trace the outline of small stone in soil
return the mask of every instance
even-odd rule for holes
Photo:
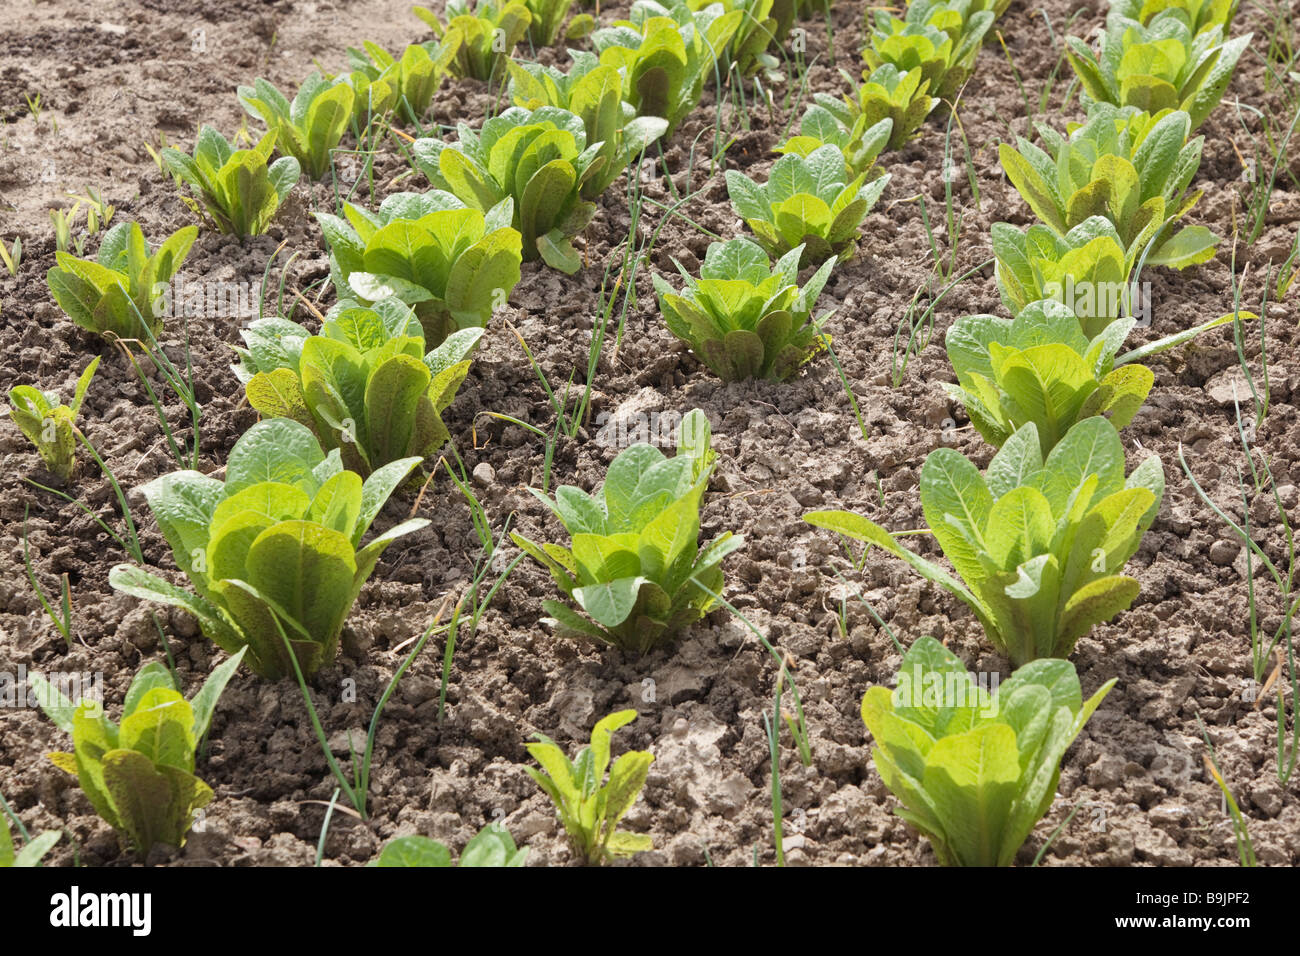
[[[1229,566],[1234,560],[1241,548],[1235,541],[1220,539],[1211,545],[1209,551],[1210,560],[1217,566]]]

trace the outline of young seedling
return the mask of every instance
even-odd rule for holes
[[[418,139],[412,148],[416,166],[437,189],[448,191],[468,206],[486,214],[499,207],[513,212],[513,226],[522,236],[522,255],[525,260],[543,259],[549,266],[573,275],[583,263],[570,241],[584,230],[596,211],[595,205],[582,198],[584,184],[607,164],[599,143],[588,143],[583,119],[566,110],[546,106],[532,111],[513,106],[498,116],[486,120],[478,133],[463,123],[458,128],[459,141],[451,144],[433,138]]]
[[[445,25],[428,7],[414,6],[411,11],[431,28],[444,47],[452,46],[456,52],[449,65],[451,75],[495,82],[504,78],[506,64],[518,44],[528,33],[533,18],[527,6],[517,0],[476,0],[472,8],[468,0],[448,0],[445,12],[449,20]]]
[[[590,745],[582,749],[575,760],[570,761],[562,749],[547,737],[539,733],[534,735],[537,742],[528,744],[526,748],[542,769],[524,768],[553,801],[569,839],[574,855],[588,864],[596,864],[653,849],[650,835],[619,831],[616,826],[632,806],[644,785],[654,756],[647,751],[631,751],[623,754],[610,766],[612,732],[637,719],[636,710],[628,709],[611,714],[598,722],[592,730]]]
[[[1170,8],[1154,15],[1145,25],[1112,9],[1097,51],[1077,37],[1066,37],[1066,54],[1083,87],[1085,107],[1093,102],[1109,103],[1119,107],[1134,106],[1153,115],[1165,110],[1182,110],[1190,116],[1192,130],[1198,129],[1223,96],[1240,56],[1252,41],[1252,33],[1226,41],[1226,29],[1213,26],[1196,33],[1184,9]]]
[[[378,857],[366,865],[373,867],[521,867],[526,865],[528,850],[517,848],[509,832],[501,824],[490,823],[466,844],[458,862],[453,862],[450,850],[443,844],[423,836],[415,835],[394,838],[386,844]]]
[[[777,71],[781,62],[769,51],[780,48],[787,38],[796,16],[796,0],[722,0],[724,11],[739,10],[743,15],[732,39],[719,61],[739,77],[750,77],[761,71],[771,74]],[[688,0],[692,9],[698,10],[717,0]]]
[[[991,225],[991,240],[996,262],[995,273],[1001,300],[1011,314],[1017,314],[1032,302],[1043,299],[1067,300],[1079,319],[1084,334],[1091,338],[1101,334],[1107,325],[1139,306],[1133,301],[1131,279],[1137,257],[1143,252],[1143,236],[1127,248],[1114,224],[1104,216],[1092,216],[1072,227],[1062,237],[1047,225],[1035,224],[1024,230],[1000,221]]]
[[[599,63],[594,54],[572,50],[573,65],[567,75],[553,67],[509,62],[511,77],[509,95],[514,105],[531,111],[548,106],[570,111],[582,120],[588,144],[600,144],[597,156],[599,160],[581,186],[581,197],[588,201],[597,199],[649,145],[664,135],[669,123],[660,117],[638,116],[634,107],[622,99],[623,80],[617,69]]]
[[[903,73],[919,67],[924,80],[940,99],[951,99],[973,73],[976,57],[996,17],[994,11],[978,8],[972,0],[911,0],[902,19],[883,9],[874,10],[875,25],[863,57],[871,71],[889,63]]]
[[[760,185],[736,170],[726,170],[725,179],[733,208],[755,234],[758,244],[775,259],[799,245],[804,247],[799,267],[818,265],[833,257],[841,261],[848,259],[856,247],[859,228],[890,180],[888,173],[867,184],[865,173],[850,179],[840,147],[829,145],[813,150],[807,157],[788,153],[773,164],[767,183]]]
[[[320,335],[312,335],[303,327],[279,318],[256,320],[242,334],[248,348],[238,350],[242,361],[234,370],[244,385],[249,404],[265,418],[290,418],[309,427],[326,450],[340,449],[344,467],[365,476],[386,464],[409,457],[429,458],[451,437],[441,418],[470,369],[469,357],[483,333],[478,327],[454,332],[427,355],[422,327],[411,308],[396,299],[385,299],[368,308],[349,301],[340,302],[326,315]]]
[[[258,422],[236,442],[226,465],[224,483],[194,471],[180,471],[155,479],[141,488],[181,570],[187,574],[195,591],[186,591],[143,569],[123,564],[110,571],[109,584],[126,594],[183,608],[196,617],[204,634],[230,654],[248,646],[248,666],[268,679],[282,678],[299,665],[309,675],[334,661],[343,624],[361,589],[388,544],[429,524],[425,518],[403,521],[362,548],[361,540],[392,492],[420,462],[419,457],[401,459],[376,469],[364,482],[358,474],[344,470],[338,450],[326,455],[308,427],[287,418]],[[293,656],[280,638],[281,630],[288,634]]]
[[[72,609],[69,577],[66,572],[61,576],[60,609],[56,612],[51,601],[37,579],[31,559],[27,528],[29,507],[25,506],[22,532],[23,548],[23,561],[28,580],[46,615],[60,633],[69,649],[72,645]]]
[[[72,404],[64,406],[55,392],[42,392],[28,385],[17,385],[8,392],[10,417],[34,446],[48,470],[63,483],[69,482],[76,464],[76,420],[87,391],[100,362],[98,355],[80,375],[74,390]]]
[[[575,0],[523,0],[530,14],[530,21],[528,27],[528,37],[534,48],[548,47],[555,44],[564,21]]]
[[[617,69],[623,77],[623,98],[634,107],[639,116],[659,116],[669,123],[664,139],[671,138],[679,124],[698,105],[706,78],[715,72],[716,64],[741,25],[745,13],[739,9],[725,11],[720,4],[713,4],[697,12],[682,0],[668,7],[651,0],[639,0],[630,10],[630,18],[595,32],[592,37],[601,64]]]
[[[1130,353],[1119,354],[1136,321],[1131,316],[1113,321],[1091,340],[1080,331],[1080,320],[1068,307],[1051,299],[1031,303],[1010,321],[989,315],[966,316],[953,323],[946,336],[946,349],[960,384],[943,386],[951,398],[963,403],[973,425],[988,442],[998,448],[1025,422],[1036,424],[1043,451],[1048,452],[1077,422],[1100,414],[1108,418],[1117,430],[1125,427],[1141,407],[1154,383],[1153,372],[1134,361],[1179,345],[1201,332],[1233,322],[1234,316],[1243,320],[1258,318],[1252,312],[1229,313],[1187,331],[1162,338]]]
[[[82,699],[75,705],[37,673],[28,676],[43,711],[62,730],[73,736],[74,753],[49,753],[50,762],[76,778],[90,804],[140,858],[157,845],[182,848],[197,812],[213,799],[213,790],[194,774],[195,752],[208,730],[218,700],[244,656],[241,650],[215,669],[195,696],[188,700],[178,692],[166,667],[154,661],[138,671],[127,692],[120,727],[105,715],[103,701]]]
[[[940,102],[939,98],[929,95],[930,85],[919,66],[903,71],[886,62],[874,70],[863,73],[863,84],[856,84],[850,75],[841,71],[843,77],[853,89],[852,95],[839,98],[824,92],[814,94],[815,104],[827,110],[847,129],[871,129],[886,118],[891,122],[891,132],[885,148],[891,151],[899,149],[914,136],[926,118]]]
[[[56,252],[56,265],[47,272],[47,283],[57,303],[77,326],[107,337],[145,340],[161,331],[164,301],[161,292],[180,268],[197,236],[197,226],[187,226],[170,235],[155,252],[151,250],[138,223],[130,222],[116,225],[105,231],[96,260],[79,259],[66,252]]]
[[[11,248],[0,240],[0,259],[11,276],[16,277],[22,264],[23,248],[21,237],[15,237]]]
[[[495,310],[503,306],[520,278],[522,239],[512,224],[515,203],[509,196],[483,210],[472,208],[448,192],[433,190],[426,193],[396,193],[383,200],[376,214],[345,202],[343,218],[326,213],[316,213],[330,251],[330,279],[342,300],[359,299],[364,305],[393,297],[415,308],[427,347],[436,348],[458,329],[483,328]]]
[[[529,490],[556,514],[572,538],[571,549],[548,543],[541,546],[512,531],[511,537],[518,546],[550,571],[557,585],[590,620],[558,601],[543,601],[547,623],[564,636],[584,637],[641,654],[674,638],[685,627],[701,618],[716,601],[705,591],[722,591],[722,558],[743,545],[743,537],[726,532],[701,549],[699,543],[699,507],[716,457],[710,446],[710,427],[698,408],[684,417],[679,427],[677,456],[670,459],[652,445],[639,443],[624,449],[611,464],[601,491],[592,496],[573,486],[560,486],[554,501],[534,488]]]
[[[792,153],[807,158],[815,150],[826,145],[836,146],[841,151],[849,174],[855,177],[861,175],[871,178],[880,176],[884,172],[875,168],[874,162],[892,137],[893,121],[888,117],[879,120],[868,128],[865,114],[859,112],[848,127],[827,107],[813,103],[808,107],[801,120],[799,135],[791,137],[775,147],[774,152],[782,154]]]
[[[105,200],[97,189],[87,186],[83,187],[84,195],[73,193],[67,193],[68,197],[74,200],[73,213],[74,218],[76,212],[84,203],[86,222],[85,236],[92,237],[97,235],[102,227],[106,229],[112,220],[116,210],[114,206]]]
[[[1170,228],[1192,208],[1202,192],[1183,196],[1199,165],[1204,137],[1187,140],[1192,126],[1189,114],[1178,110],[1154,116],[1130,107],[1120,109],[1105,103],[1095,103],[1085,124],[1072,128],[1067,138],[1042,125],[1039,129],[1046,151],[1020,136],[1016,146],[1001,143],[998,156],[1009,179],[1038,219],[1062,237],[1091,216],[1102,215],[1114,226],[1123,250],[1151,248],[1146,263],[1180,269],[1212,259],[1218,238],[1203,226],[1186,226],[1169,235]]]
[[[677,263],[686,285],[680,295],[661,276],[653,276],[662,314],[671,332],[690,347],[697,357],[725,382],[756,378],[780,381],[790,378],[830,342],[821,328],[829,313],[813,318],[815,304],[835,263],[827,261],[801,289],[798,283],[798,264],[804,248],[797,245],[773,266],[759,245],[744,238],[710,244],[698,280]]]
[[[221,233],[233,234],[241,238],[262,234],[300,175],[299,161],[291,156],[285,156],[267,165],[276,142],[276,131],[268,132],[253,149],[236,150],[219,132],[208,126],[202,126],[197,137],[193,156],[171,147],[162,149],[162,157],[169,171],[194,192]]]
[[[400,105],[399,113],[406,121],[418,124],[430,107],[434,95],[450,71],[451,63],[458,54],[462,35],[454,30],[442,43],[434,42],[427,45],[410,44],[398,59],[374,42],[365,42],[362,49],[348,48],[349,63],[352,68],[352,82],[358,101],[375,106],[374,97],[361,96],[362,80],[367,84],[384,83],[391,91],[393,100]]]
[[[888,531],[858,515],[838,510],[805,513],[807,522],[880,547],[969,605],[996,650],[1018,666],[1042,657],[1068,657],[1078,639],[1129,606],[1139,593],[1138,580],[1119,573],[1156,515],[1165,485],[1160,458],[1148,456],[1126,479],[1124,449],[1113,424],[1099,416],[1078,422],[1044,459],[1035,424],[1025,424],[997,451],[985,474],[953,448],[938,448],[927,457],[919,481],[925,521],[959,576],[901,546]]]
[[[1160,17],[1175,15],[1190,27],[1195,36],[1206,31],[1217,30],[1226,34],[1237,12],[1239,0],[1110,0],[1110,16],[1128,19],[1147,25]]]
[[[894,811],[927,838],[944,866],[1008,866],[1055,798],[1062,756],[1116,682],[1112,678],[1084,703],[1075,667],[1065,660],[1037,660],[1020,668],[991,694],[970,677],[962,661],[931,637],[921,637],[904,657],[896,688],[871,687],[864,696],[860,713],[874,740],[872,759],[886,786],[904,805]]]
[[[1079,328],[1079,322],[1072,311],[1060,303],[1048,300],[1032,303],[1010,321],[989,315],[968,316],[954,322],[946,337],[946,349],[960,384],[943,386],[951,398],[963,403],[973,425],[990,444],[999,449],[1024,423],[1034,422],[1043,452],[1049,452],[1078,421],[1104,414],[1117,430],[1124,428],[1140,408],[1155,381],[1151,370],[1135,363],[1115,368],[1115,359],[1135,321],[1132,317],[1112,322],[1101,335],[1089,341]]]
[[[311,180],[321,180],[331,168],[333,151],[337,148],[353,116],[356,92],[346,83],[333,83],[316,70],[303,83],[291,101],[265,79],[258,78],[252,86],[238,87],[239,100],[248,114],[261,119],[276,137],[275,144],[282,154],[293,157]]]

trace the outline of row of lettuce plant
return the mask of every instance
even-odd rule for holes
[[[1227,39],[1235,4],[1171,0],[1114,0],[1097,50],[1072,37],[1067,52],[1081,83],[1087,120],[1062,135],[1040,126],[1041,147],[1024,138],[999,148],[1004,172],[1040,222],[1024,230],[999,222],[992,229],[998,288],[1012,319],[983,314],[959,319],[947,333],[947,350],[959,383],[945,386],[996,453],[984,471],[954,448],[938,448],[926,458],[919,480],[924,521],[955,573],[901,545],[890,531],[855,513],[812,511],[804,520],[893,554],[968,605],[993,646],[1016,670],[992,695],[972,681],[958,658],[930,638],[918,639],[904,657],[896,689],[873,687],[863,699],[862,716],[874,739],[873,759],[887,786],[903,804],[897,812],[929,840],[941,864],[1008,865],[1053,801],[1061,757],[1116,680],[1109,680],[1085,703],[1069,656],[1080,637],[1129,607],[1139,594],[1139,581],[1121,572],[1159,510],[1164,484],[1162,462],[1152,454],[1127,473],[1119,431],[1133,419],[1153,385],[1153,373],[1137,361],[1246,314],[1233,313],[1124,352],[1140,304],[1133,292],[1144,264],[1184,269],[1212,258],[1217,239],[1203,227],[1179,225],[1200,194],[1187,192],[1199,164],[1202,139],[1191,135],[1221,97],[1248,37]]]

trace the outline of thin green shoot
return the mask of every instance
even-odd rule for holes
[[[28,579],[45,613],[62,636],[69,650],[72,648],[72,618],[69,576],[66,572],[61,576],[61,594],[60,611],[56,612],[35,574],[31,558],[27,528],[29,512],[29,505],[25,504],[22,529],[23,551],[23,559]]]
[[[802,763],[806,766],[812,766],[812,756],[808,729],[797,684],[786,666],[786,658],[775,648],[764,634],[736,608],[721,595],[713,591],[693,576],[691,581],[739,620],[752,632],[778,665],[780,678],[788,685],[795,705],[795,714],[793,718],[788,718],[787,722],[797,746]]]
[[[129,525],[126,539],[120,535],[90,508],[78,499],[73,498],[61,490],[44,485],[24,476],[23,480],[34,488],[56,495],[79,508],[82,512],[95,521],[118,545],[122,551],[130,555],[139,563],[145,563],[139,549],[138,541],[135,537],[133,527]]]
[[[22,839],[24,844],[31,843],[31,838],[30,833],[25,826],[22,821],[11,807],[1,791],[0,793],[0,810],[3,810],[4,815],[10,820]]]
[[[1046,852],[1081,809],[1084,804],[1080,803],[1074,806],[1070,812],[1061,823],[1052,832],[1037,852],[1032,863],[1032,867],[1038,867]]]
[[[499,536],[494,542],[489,536],[489,543],[477,560],[472,580],[466,592],[472,608],[466,638],[473,638],[483,615],[499,590],[526,555],[522,551],[505,568],[481,600],[479,598],[480,589],[493,567],[500,546],[508,534],[512,515],[506,518]],[[439,727],[443,723],[447,694],[450,682],[451,669],[460,632],[461,615],[464,598],[455,606],[448,629],[444,650],[437,720]]]
[[[317,844],[314,867],[319,868],[322,864],[327,836],[335,807],[340,793],[340,788],[336,787],[329,802],[322,824]]]
[[[150,611],[150,617],[159,636],[160,642],[163,646],[167,669],[171,675],[174,687],[178,689],[183,686],[175,664],[175,660],[169,640],[156,612]]]
[[[850,584],[847,580],[837,569],[833,569],[833,573],[838,577],[845,588],[852,591],[854,595],[863,605],[876,623],[878,627],[884,630],[899,653],[904,653],[906,649],[890,626],[878,613],[873,606],[861,593],[860,589]],[[854,569],[861,571],[861,564]],[[863,560],[866,555],[866,550],[863,551]]]
[[[1230,272],[1233,292],[1233,332],[1235,351],[1254,404],[1256,430],[1262,425],[1267,415],[1270,403],[1265,326],[1267,314],[1267,300],[1271,275],[1265,276],[1263,299],[1260,310],[1260,339],[1263,398],[1259,393],[1244,350],[1244,331],[1240,313],[1241,288],[1249,271],[1249,264],[1239,282],[1235,269],[1237,236],[1234,232],[1234,240],[1231,252]]]
[[[197,397],[188,315],[184,323],[184,372],[177,368],[162,348],[149,325],[140,314],[133,301],[132,306],[149,341],[139,342],[167,383],[184,404],[190,418],[192,438],[188,461],[168,422],[164,407],[136,360],[126,340],[117,339],[116,343],[129,359],[157,413],[174,458],[181,468],[197,469],[201,442],[202,407]]]
[[[1244,546],[1257,557],[1277,586],[1284,611],[1282,620],[1272,638],[1264,646],[1263,639],[1252,634],[1252,654],[1257,684],[1262,677],[1265,664],[1277,647],[1285,651],[1286,664],[1291,676],[1292,702],[1300,700],[1300,688],[1295,665],[1292,621],[1300,605],[1300,598],[1293,597],[1296,568],[1295,538],[1280,498],[1267,456],[1261,456],[1264,476],[1262,481],[1256,468],[1238,405],[1237,418],[1239,436],[1257,488],[1263,490],[1265,485],[1274,498],[1285,539],[1287,556],[1287,574],[1283,574],[1249,532],[1249,509],[1243,487],[1243,506],[1246,510],[1246,528],[1239,525],[1214,503],[1195,479],[1187,462],[1180,442],[1178,455],[1180,463],[1198,497],[1230,528]],[[1293,710],[1290,747],[1286,739],[1286,711],[1281,682],[1279,682],[1277,717],[1277,775],[1280,783],[1287,784],[1295,768],[1300,748],[1300,722]],[[1255,598],[1252,580],[1249,596],[1253,620]]]
[[[127,540],[124,541],[116,535],[112,535],[123,545],[125,550],[141,564],[145,564],[136,528],[126,496],[115,475],[80,429],[74,428],[75,433],[100,468],[101,473],[107,478],[113,490],[123,516],[127,532]],[[90,509],[82,504],[83,511],[91,515]],[[80,504],[66,495],[62,496],[76,504]]]
[[[870,438],[855,394],[831,343],[827,341],[826,346],[828,355],[834,367],[849,400],[852,412],[856,420],[864,442]]]
[[[1274,152],[1274,162],[1272,166],[1267,185],[1266,196],[1271,197],[1279,172],[1288,154],[1287,148],[1300,120],[1300,106],[1297,106],[1285,136]],[[1247,240],[1247,246],[1253,246],[1264,227],[1268,210],[1268,202],[1264,201],[1254,211],[1254,222]]]
[[[561,429],[562,420],[557,418],[554,430],[549,434],[539,427],[507,414],[483,409],[479,414],[498,419],[525,429],[539,436],[545,444],[542,485],[542,492],[548,492],[554,453]]]
[[[266,290],[270,272],[272,265],[279,254],[285,247],[289,240],[286,239],[280,243],[268,258],[259,288],[258,305],[258,319],[265,319],[265,312]],[[292,256],[289,261],[292,262]]]
[[[917,289],[896,331],[891,361],[892,367],[891,378],[894,388],[900,386],[913,354],[917,355],[928,346],[933,327],[934,312],[949,292],[967,278],[994,263],[995,259],[989,258],[951,280],[931,301],[923,313],[918,317],[916,312],[922,292],[928,287],[929,281]],[[899,344],[904,325],[909,329],[909,336],[901,352],[901,363]]]
[[[771,803],[773,823],[773,839],[777,866],[783,868],[785,864],[783,816],[783,796],[780,778],[779,725],[776,718],[780,711],[782,680],[777,678],[773,710],[771,716],[764,710],[762,717],[765,732],[769,745],[769,757],[771,765],[770,780]]]
[[[1258,864],[1246,821],[1217,763],[1214,747],[1198,712],[1196,718],[1208,751],[1204,756],[1206,768],[1221,791],[1232,822],[1238,853],[1240,867],[1256,867]]]
[[[359,762],[349,735],[349,748],[354,780],[349,780],[332,753],[298,661],[278,616],[272,617],[289,657],[313,727],[323,754],[340,788],[362,820],[368,819],[366,808],[375,737],[382,712],[400,680],[432,635],[446,627],[438,628],[438,624],[451,599],[450,593],[444,600],[433,620],[394,674],[375,708],[370,722],[365,749]]]

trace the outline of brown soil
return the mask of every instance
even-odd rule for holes
[[[881,160],[893,177],[853,260],[836,270],[822,303],[869,433],[864,442],[835,369],[823,360],[792,384],[720,385],[661,325],[645,268],[618,350],[607,348],[592,389],[592,416],[705,409],[713,423],[720,470],[707,501],[703,533],[744,532],[748,546],[727,562],[727,597],[796,662],[815,758],[807,769],[783,736],[781,775],[792,864],[932,864],[929,846],[891,812],[896,804],[875,773],[857,706],[867,686],[891,681],[901,657],[860,601],[850,600],[844,637],[835,622],[845,588],[860,592],[905,643],[925,633],[945,640],[974,670],[1007,672],[967,610],[888,559],[853,572],[834,543],[799,520],[812,507],[850,507],[896,530],[921,524],[917,479],[925,454],[945,441],[985,462],[991,453],[937,384],[954,379],[941,345],[947,324],[964,313],[1001,310],[990,266],[957,285],[937,306],[925,347],[892,386],[895,334],[905,308],[932,272],[917,196],[940,218],[945,117],[935,113],[915,142]],[[434,641],[400,685],[378,731],[368,824],[337,813],[324,850],[326,864],[364,864],[390,836],[417,831],[459,847],[488,820],[502,820],[538,866],[571,861],[551,806],[524,772],[528,735],[540,730],[573,752],[601,715],[631,705],[642,714],[615,745],[652,749],[657,761],[627,825],[655,839],[637,865],[773,862],[768,749],[762,722],[777,676],[773,661],[744,627],[721,611],[691,630],[677,648],[638,659],[553,637],[537,621],[550,577],[522,563],[455,655],[445,723],[436,723],[442,649]],[[0,17],[0,237],[24,239],[20,276],[0,279],[0,388],[23,382],[66,393],[93,354],[105,357],[82,414],[83,429],[128,489],[176,467],[143,387],[121,354],[74,327],[54,304],[43,279],[55,253],[47,210],[90,185],[155,239],[193,218],[143,148],[160,134],[188,146],[200,121],[232,134],[243,120],[233,87],[262,75],[290,89],[318,62],[340,70],[345,47],[370,38],[392,50],[427,35],[402,0],[318,2],[219,0],[195,7],[161,0],[79,3],[9,4]],[[1045,864],[1234,864],[1233,831],[1205,765],[1199,714],[1248,822],[1262,864],[1300,861],[1300,799],[1276,780],[1276,705],[1242,699],[1251,672],[1244,555],[1195,494],[1178,463],[1178,448],[1211,498],[1239,516],[1238,470],[1246,465],[1220,381],[1238,362],[1229,329],[1155,360],[1156,391],[1124,437],[1136,456],[1158,452],[1169,483],[1161,513],[1131,565],[1143,591],[1131,610],[1081,641],[1074,658],[1087,694],[1114,676],[1119,683],[1065,758],[1058,799],[1019,857],[1027,863],[1074,807],[1079,811],[1045,855]],[[91,518],[21,479],[51,480],[14,426],[0,426],[0,670],[101,670],[111,710],[139,665],[164,654],[149,607],[108,588],[107,570],[127,557]],[[553,381],[582,380],[606,262],[621,255],[629,224],[623,183],[614,185],[586,235],[589,267],[571,279],[533,264],[496,320],[448,420],[468,469],[487,462],[495,478],[476,489],[498,532],[507,517],[530,537],[558,530],[525,488],[542,482],[544,449],[533,434],[481,414],[493,410],[551,429],[551,406],[504,320],[519,330]],[[219,705],[201,774],[218,793],[177,864],[310,865],[333,781],[293,682],[271,684],[241,673]],[[314,700],[336,748],[365,726],[409,639],[421,633],[445,594],[464,588],[480,552],[463,497],[441,473],[417,507],[434,524],[390,549],[350,618],[340,662],[315,680]],[[129,863],[73,782],[42,756],[69,743],[38,711],[0,713],[0,788],[31,830],[67,828],[85,865]],[[1027,126],[1013,70],[996,41],[984,49],[960,110],[981,189],[978,207],[964,178],[955,197],[963,221],[955,274],[989,258],[988,225],[1030,215],[997,167],[996,142]],[[666,151],[676,191],[699,190],[661,230],[649,268],[695,267],[710,240],[690,223],[725,237],[742,234],[710,154],[715,101],[711,93]],[[270,254],[284,241],[271,281],[293,251],[287,286],[308,289],[328,272],[312,209],[333,207],[328,186],[300,190],[268,234],[245,244],[203,231],[185,267],[187,278],[260,282]],[[1246,55],[1223,103],[1207,123],[1196,220],[1228,236],[1245,191],[1238,156],[1252,151],[1231,102],[1278,110],[1258,57]],[[1298,494],[1296,292],[1268,310],[1266,333],[1272,405],[1254,446],[1269,459],[1293,522]],[[190,327],[203,412],[202,469],[221,467],[235,439],[255,421],[229,368],[238,319]],[[1154,338],[1231,310],[1230,240],[1212,263],[1180,273],[1154,269]],[[1259,242],[1236,252],[1247,308],[1260,301],[1265,270],[1286,258],[1300,218],[1300,152],[1292,148]],[[1043,15],[1060,37],[1072,4],[1017,0],[998,25],[1032,100],[1058,60]],[[778,84],[775,111],[723,112],[737,137],[724,163],[761,172],[792,116]],[[65,571],[72,584],[76,641],[70,651],[42,613],[21,566],[24,508],[34,560],[47,591]],[[594,426],[556,448],[551,481],[593,487],[617,450],[593,439]],[[181,675],[191,693],[214,665],[214,650],[185,615],[158,613]],[[481,116],[491,98],[481,83],[444,86],[435,113],[442,124]],[[863,3],[836,4],[834,65],[857,71]],[[72,491],[114,527],[121,523],[110,486],[85,461]],[[822,21],[808,26],[811,90],[837,90]],[[175,574],[171,556],[138,494],[130,498],[149,563]],[[379,193],[424,187],[390,146],[376,164]],[[1255,575],[1264,628],[1275,627],[1282,609],[1271,580]],[[1276,510],[1254,512],[1272,560],[1284,560]],[[1077,100],[1061,111],[1064,80],[1053,89],[1047,119],[1078,118]],[[1101,3],[1090,0],[1072,31],[1082,36],[1102,21]],[[673,200],[660,171],[647,172],[647,196]],[[1235,29],[1264,29],[1262,16],[1248,4]],[[71,864],[73,841],[64,839],[49,861]],[[663,210],[650,206],[641,236],[662,224]],[[169,392],[169,421],[184,426],[184,409]],[[40,93],[44,111],[34,120],[22,97]],[[1245,346],[1258,372],[1259,340]],[[411,508],[394,501],[382,522]],[[167,346],[180,359],[180,328]]]

